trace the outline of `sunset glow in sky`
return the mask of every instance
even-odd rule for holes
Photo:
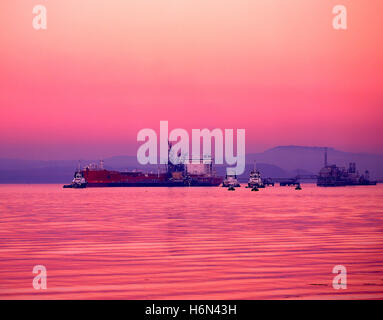
[[[0,17],[2,28],[0,39],[0,157],[34,159],[64,159],[97,158],[126,154],[135,155],[139,145],[136,140],[137,132],[145,127],[159,130],[159,120],[168,120],[170,128],[223,128],[246,128],[246,152],[259,152],[278,145],[292,145],[329,146],[344,150],[383,153],[383,2],[379,0],[160,0],[17,0],[0,2]],[[335,31],[332,26],[332,8],[339,3],[348,8],[348,31]],[[48,29],[36,31],[32,28],[33,6],[41,3],[47,7]]]

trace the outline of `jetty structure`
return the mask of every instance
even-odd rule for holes
[[[327,148],[325,148],[324,157],[324,166],[319,172],[317,179],[317,186],[324,187],[348,186],[363,185],[376,185],[377,181],[370,180],[370,175],[368,169],[361,175],[356,168],[356,164],[353,162],[349,163],[349,167],[347,169],[344,167],[339,167],[336,165],[329,165],[328,162]]]

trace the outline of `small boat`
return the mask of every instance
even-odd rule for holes
[[[240,187],[240,183],[238,181],[236,174],[226,174],[226,176],[223,182],[222,187],[226,187],[231,188]]]
[[[67,185],[64,185],[63,188],[77,188],[81,189],[82,188],[86,188],[87,184],[87,183],[81,172],[82,171],[76,171],[74,177],[71,184]]]
[[[251,170],[250,175],[248,183],[248,187],[253,189],[256,188],[265,188],[265,185],[262,180],[260,172],[256,169],[256,164],[254,161],[254,167],[252,171]],[[254,191],[258,191],[256,190],[251,190]]]

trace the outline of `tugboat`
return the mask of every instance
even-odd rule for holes
[[[252,171],[251,170],[250,175],[248,183],[248,188],[250,188],[254,189],[254,190],[251,191],[259,191],[255,189],[262,188],[265,188],[265,186],[261,178],[260,172],[256,169],[256,164],[254,161],[254,167]]]
[[[238,181],[236,174],[229,174],[227,173],[225,178],[222,184],[222,187],[226,187],[230,189],[228,190],[235,190],[235,187],[240,187],[240,183]]]
[[[87,184],[87,183],[81,172],[82,171],[76,171],[75,176],[74,174],[74,179],[73,179],[71,184],[67,185],[64,185],[63,188],[86,188]]]

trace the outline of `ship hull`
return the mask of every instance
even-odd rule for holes
[[[332,183],[317,183],[317,186],[320,187],[334,187],[351,186],[368,186],[377,185],[377,182],[373,182],[369,181],[371,182],[361,183],[344,183],[340,182]]]
[[[64,185],[63,188],[71,188],[78,189],[82,189],[87,187],[87,184],[85,183],[81,183],[83,184],[74,184]]]
[[[224,183],[223,182],[222,187],[226,188],[229,187],[240,187],[242,186],[238,183]]]
[[[260,188],[265,188],[265,185],[264,184],[252,183],[249,182],[248,184],[248,188],[255,188],[253,187]]]
[[[217,176],[205,175],[193,175],[185,177],[178,174],[176,178],[173,177],[168,174],[157,174],[137,172],[123,172],[104,170],[106,169],[98,170],[91,170],[87,169],[82,171],[81,172],[81,176],[85,179],[86,183],[83,187],[90,188],[122,187],[211,187],[218,186],[222,183],[223,179]],[[80,185],[71,183],[71,185],[65,185],[64,188],[80,188]]]
[[[186,183],[183,181],[179,182],[164,182],[150,183],[144,182],[136,183],[132,182],[110,183],[89,183],[87,184],[87,188],[94,188],[115,187],[210,187],[219,186],[220,184],[221,183],[211,182],[194,182],[190,184]]]

